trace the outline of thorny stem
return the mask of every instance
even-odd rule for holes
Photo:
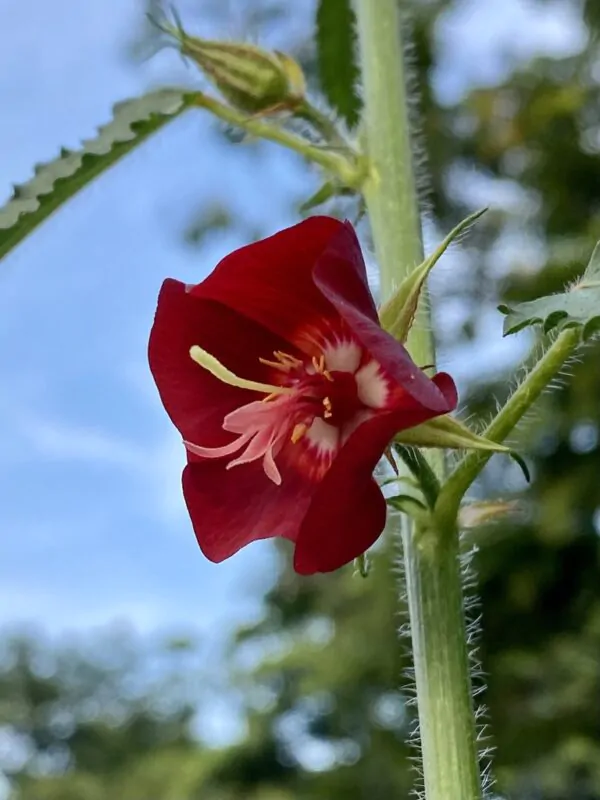
[[[417,530],[403,523],[402,533],[420,728],[423,773],[427,800],[476,800],[482,796],[466,641],[466,629],[456,526],[452,525],[448,536],[441,536],[434,530]],[[364,115],[366,148],[370,170],[363,189],[371,224],[381,278],[382,301],[387,300],[405,276],[423,260],[423,252],[417,192],[412,155],[408,103],[400,30],[400,19],[397,0],[357,0],[356,7],[365,104]],[[433,362],[433,345],[428,323],[413,325],[408,345],[414,359],[421,364]],[[442,475],[443,463],[434,463],[438,475]]]

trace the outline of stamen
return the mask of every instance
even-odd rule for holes
[[[333,414],[332,409],[332,405],[331,401],[329,397],[325,397],[322,402],[325,410],[323,415],[325,419],[331,418]]]
[[[282,364],[287,365],[291,367],[297,367],[301,366],[303,362],[299,359],[289,354],[282,351],[274,351],[275,356]]]
[[[318,374],[323,374],[325,369],[325,357],[322,353],[318,360],[314,355],[312,358],[312,363],[315,370]]]
[[[262,358],[257,359],[261,363],[265,365],[285,372],[289,372],[291,366],[280,361],[274,361]]]
[[[190,357],[201,366],[222,382],[235,387],[248,390],[266,393],[270,396],[275,396],[283,394],[294,394],[294,389],[287,387],[280,387],[262,383],[242,378],[237,376],[220,363],[215,357],[198,346],[195,345],[190,348]]]
[[[292,443],[296,443],[304,436],[308,429],[308,425],[304,423],[299,423],[295,425],[295,426],[292,432],[291,439]]]
[[[297,368],[302,365],[303,362],[293,356],[282,351],[273,351],[276,361],[262,358],[259,358],[259,362],[266,365],[284,372],[288,372],[293,368]]]
[[[329,381],[333,382],[333,378],[331,374],[325,367],[325,355],[321,354],[319,358],[313,356],[311,362],[316,374],[322,375],[324,377]]]

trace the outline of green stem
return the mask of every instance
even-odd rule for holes
[[[303,119],[309,123],[314,129],[327,143],[330,147],[335,148],[341,151],[346,151],[350,150],[349,144],[340,133],[335,123],[325,114],[311,104],[308,100],[304,99],[300,105],[294,111],[295,116]]]
[[[365,110],[363,116],[364,130],[370,167],[363,189],[369,215],[380,273],[382,300],[389,300],[405,277],[423,261],[422,233],[415,174],[412,155],[408,97],[400,36],[400,18],[397,0],[372,1],[358,0],[356,5]],[[427,327],[415,325],[409,342],[412,355],[419,363],[427,363],[433,352],[432,339]]]
[[[489,440],[500,443],[507,437],[575,350],[580,342],[580,329],[568,329],[559,335],[518,387],[504,406],[482,434]],[[464,457],[442,487],[435,510],[436,525],[441,530],[449,530],[456,521],[460,504],[465,493],[494,453],[483,451],[473,451]]]
[[[363,169],[357,161],[346,156],[318,146],[295,134],[258,117],[249,116],[205,94],[198,93],[195,104],[209,111],[219,118],[232,125],[240,127],[252,135],[278,143],[298,153],[307,159],[318,164],[326,170],[336,175],[343,184],[357,189],[363,181]]]
[[[402,534],[419,716],[426,800],[478,800],[482,795],[466,643],[466,629],[456,526],[452,524],[450,536],[438,536],[437,532],[416,530],[403,523]],[[412,154],[407,91],[400,33],[400,17],[397,0],[356,0],[356,8],[365,105],[364,111],[365,141],[370,170],[363,187],[381,276],[382,301],[387,300],[406,276],[424,260],[419,210]],[[428,321],[421,325],[418,319],[412,328],[408,346],[417,363],[425,364],[434,362],[433,344]],[[433,464],[439,476],[443,473],[443,463],[439,459]]]
[[[474,800],[482,795],[471,687],[468,670],[467,636],[464,621],[464,604],[461,572],[459,568],[459,537],[447,537],[440,542],[435,532],[417,529],[407,542],[411,533],[404,533],[406,583],[416,681],[425,793],[427,800]]]

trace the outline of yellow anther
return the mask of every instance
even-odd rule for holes
[[[295,425],[295,426],[292,432],[291,439],[292,443],[297,443],[305,434],[308,429],[308,425],[303,423],[299,423]]]
[[[293,367],[297,367],[302,365],[302,361],[299,359],[289,354],[282,351],[274,351],[274,355],[277,360],[286,366]]]
[[[325,359],[324,354],[320,354],[322,355],[317,359],[314,355],[312,358],[312,364],[315,370],[319,374],[324,374],[325,370]]]
[[[272,360],[261,358],[259,358],[259,362],[272,368],[280,370],[284,372],[289,372],[290,369],[298,367],[302,365],[302,361],[289,354],[279,351],[274,351],[273,354],[276,360]]]
[[[259,362],[267,366],[286,372],[288,372],[290,368],[290,364],[283,363],[280,361],[274,361],[262,358],[259,358]]]
[[[332,409],[332,405],[331,401],[329,397],[325,397],[322,402],[325,410],[323,415],[325,419],[332,417],[333,414]]]
[[[334,379],[329,371],[325,369],[322,373],[323,375],[328,381],[333,382]]]

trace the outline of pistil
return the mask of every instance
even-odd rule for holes
[[[296,391],[292,388],[272,385],[242,378],[237,376],[218,361],[215,357],[198,346],[195,345],[190,348],[190,355],[193,360],[217,378],[224,383],[238,388],[265,393],[269,396],[264,399],[270,399],[279,395],[292,395]]]

